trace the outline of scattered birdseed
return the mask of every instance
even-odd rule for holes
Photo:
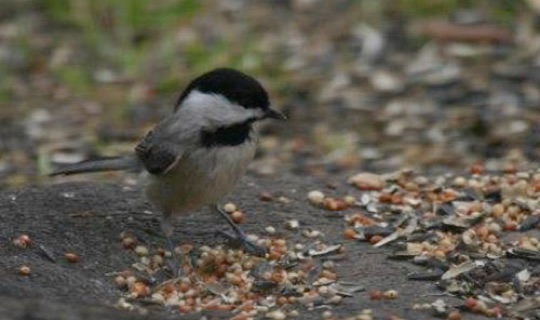
[[[284,225],[286,229],[293,230],[295,230],[299,228],[299,221],[294,219],[292,220],[290,220],[286,221]]]
[[[323,206],[326,210],[335,211],[341,211],[347,209],[349,206],[344,200],[331,198],[330,197],[324,199],[322,204]]]
[[[28,248],[31,244],[32,243],[31,239],[28,235],[24,234],[22,234],[18,236],[12,241],[13,245],[14,245],[20,248]]]
[[[379,290],[377,290],[369,292],[369,298],[372,300],[382,300],[384,298],[383,293],[383,292]]]
[[[388,290],[384,292],[383,295],[385,299],[390,299],[392,300],[397,298],[399,294],[398,293],[396,290]]]
[[[309,238],[311,239],[319,237],[321,234],[321,232],[320,231],[309,228],[302,230],[302,235],[307,238]]]
[[[469,310],[489,316],[500,316],[503,311],[494,303],[515,304],[519,299],[519,294],[513,289],[516,285],[529,295],[535,292],[533,283],[540,280],[538,276],[530,276],[506,260],[507,256],[533,261],[540,260],[538,234],[518,236],[511,234],[517,231],[537,229],[540,223],[540,211],[536,209],[540,193],[540,174],[536,172],[519,172],[513,167],[503,174],[489,176],[481,165],[475,165],[471,170],[472,176],[461,176],[415,177],[413,172],[398,172],[382,176],[364,173],[351,177],[348,181],[363,192],[357,204],[365,209],[361,213],[345,214],[344,218],[347,224],[343,234],[345,239],[367,241],[377,246],[393,246],[397,248],[391,258],[403,260],[408,259],[427,268],[427,272],[408,275],[410,280],[441,280],[438,288],[456,296],[470,296],[463,302]],[[371,299],[394,298],[394,292],[390,291],[372,291],[369,295]],[[471,296],[470,288],[475,288],[475,296]],[[443,316],[450,315],[442,311],[437,311]]]
[[[370,309],[364,309],[354,318],[357,320],[373,320],[373,311]]]
[[[125,288],[127,285],[126,278],[121,275],[119,275],[115,277],[114,281],[118,288]]]
[[[278,320],[282,320],[286,319],[287,316],[286,315],[282,310],[275,310],[265,314],[265,317],[269,319]]]
[[[461,320],[462,318],[461,313],[458,311],[453,311],[449,313],[446,319],[449,320]]]
[[[67,253],[66,252],[64,256],[66,260],[67,261],[70,263],[76,263],[80,262],[80,258],[77,254],[70,252]]]
[[[296,310],[291,310],[288,314],[289,317],[296,317],[300,316],[300,313]]]
[[[353,240],[357,238],[357,234],[355,230],[351,228],[347,228],[343,233],[343,235],[344,239],[349,240]]]
[[[131,288],[130,289],[130,296],[134,298],[139,298],[144,297],[149,294],[149,289],[147,285],[145,283],[141,282],[135,282]]]
[[[132,288],[135,283],[136,283],[137,279],[137,278],[131,275],[129,275],[126,279],[125,281],[126,285],[128,288]]]
[[[280,196],[278,199],[278,202],[285,204],[287,204],[291,203],[292,200],[284,196]]]
[[[223,207],[223,210],[229,214],[234,212],[238,210],[236,205],[232,203],[228,202],[230,203],[226,203]]]
[[[276,229],[272,226],[267,226],[265,229],[265,230],[268,234],[272,235],[276,233]]]
[[[124,249],[128,249],[131,250],[135,248],[137,244],[137,242],[135,238],[130,236],[128,236],[122,239],[122,246]]]
[[[413,309],[432,313],[443,319],[459,319],[462,312],[472,312],[492,317],[507,316],[510,312],[521,315],[528,306],[513,308],[523,301],[531,301],[537,292],[540,279],[531,264],[540,260],[540,242],[536,236],[540,221],[540,212],[537,203],[540,198],[540,172],[526,174],[515,171],[499,175],[486,175],[487,170],[476,167],[472,176],[463,175],[459,177],[448,175],[435,177],[417,176],[411,170],[382,175],[362,173],[349,180],[354,186],[345,191],[345,195],[326,196],[320,191],[315,190],[308,193],[308,201],[317,207],[338,211],[347,208],[351,210],[335,215],[344,219],[343,237],[347,240],[347,250],[356,250],[354,241],[372,242],[374,249],[383,246],[395,249],[389,258],[409,261],[426,269],[406,276],[409,281],[438,281],[438,288],[448,294],[463,298],[463,306],[447,306],[443,301],[413,305]],[[341,279],[332,255],[347,256],[343,245],[322,242],[325,238],[321,232],[306,225],[300,233],[304,238],[294,240],[278,237],[274,226],[265,227],[266,235],[247,235],[250,241],[267,249],[268,255],[263,258],[220,246],[182,247],[182,252],[190,254],[181,267],[185,275],[181,280],[153,283],[148,279],[155,279],[155,274],[165,267],[166,250],[141,246],[133,248],[139,257],[127,273],[115,274],[114,283],[125,292],[128,301],[150,301],[167,306],[174,306],[181,314],[213,309],[231,311],[236,320],[254,318],[285,319],[299,314],[292,309],[298,306],[331,308],[365,289],[361,282],[345,284]],[[399,292],[392,290],[373,290],[366,295],[373,300],[399,299]],[[298,220],[288,220],[282,225],[288,230],[299,230]],[[356,315],[355,319],[374,319],[371,310]],[[230,211],[231,217],[238,211],[235,205],[228,203]],[[523,264],[509,263],[506,257],[518,258]]]
[[[134,250],[136,254],[142,257],[143,256],[147,256],[149,252],[148,251],[147,247],[141,245],[137,245],[139,246],[136,246],[135,250]]]
[[[352,206],[356,204],[357,202],[356,198],[354,196],[348,195],[343,198],[343,199],[345,203],[349,206]]]
[[[274,196],[269,192],[261,192],[259,195],[259,199],[262,201],[272,201],[274,200]]]
[[[379,175],[371,173],[365,172],[363,173],[359,173],[349,178],[348,183],[355,185],[358,189],[366,191],[373,190],[380,190],[384,187],[385,183],[384,179]]]
[[[166,281],[162,283],[148,283],[149,279],[164,266],[162,255],[147,256],[149,249],[139,245],[134,251],[141,253],[139,261],[133,264],[132,269],[115,274],[114,281],[115,285],[126,292],[125,297],[131,302],[139,300],[169,306],[175,306],[180,313],[188,313],[206,310],[224,310],[233,311],[235,319],[263,317],[271,319],[283,319],[300,315],[296,312],[287,312],[279,307],[300,304],[313,305],[321,302],[327,305],[339,305],[344,297],[339,295],[338,280],[339,276],[334,270],[335,262],[318,260],[317,256],[325,256],[340,253],[342,245],[329,245],[319,241],[310,245],[307,255],[304,250],[306,246],[300,243],[290,243],[282,238],[257,237],[252,235],[249,239],[256,239],[270,252],[265,259],[250,255],[241,250],[230,249],[219,246],[202,246],[198,249],[191,247],[183,251],[190,252],[190,259],[186,259],[181,267],[185,275],[180,279]],[[312,277],[310,271],[317,264],[323,267],[318,277]],[[126,307],[130,307],[124,299],[118,303]],[[274,227],[270,226],[270,233],[276,232]],[[283,295],[271,294],[282,291]]]
[[[236,224],[240,224],[244,223],[246,219],[245,214],[241,211],[237,211],[239,210],[235,211],[230,214],[231,218]]]
[[[21,265],[18,271],[19,275],[24,276],[29,276],[31,272],[31,268],[25,265]]]
[[[323,203],[325,196],[321,191],[315,190],[314,191],[310,191],[307,196],[308,200],[314,205],[320,205]]]

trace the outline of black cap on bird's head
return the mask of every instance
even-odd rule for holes
[[[202,93],[221,95],[228,100],[239,105],[247,109],[259,109],[263,111],[266,118],[285,120],[286,118],[282,113],[271,108],[268,93],[257,80],[250,76],[234,69],[226,68],[218,68],[203,74],[192,81],[179,97],[176,104],[175,109],[179,107],[187,96],[194,90],[196,90]]]

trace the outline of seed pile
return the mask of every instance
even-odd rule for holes
[[[306,230],[304,237],[310,240],[310,244],[293,243],[274,235],[276,229],[272,230],[267,230],[269,237],[258,237],[251,235],[250,240],[267,249],[268,254],[263,258],[250,255],[241,250],[218,245],[214,247],[202,246],[198,248],[188,245],[177,246],[177,252],[183,257],[182,274],[176,279],[171,279],[170,274],[163,274],[167,267],[167,260],[171,258],[171,253],[159,248],[155,249],[136,244],[136,240],[132,235],[123,234],[121,241],[125,249],[134,251],[139,257],[139,261],[133,264],[131,269],[113,274],[116,285],[125,290],[126,294],[119,302],[119,306],[129,309],[142,302],[177,308],[180,313],[187,313],[205,310],[220,310],[231,311],[234,319],[245,319],[260,316],[272,319],[283,319],[299,315],[298,306],[311,308],[322,305],[332,306],[340,304],[342,299],[361,289],[349,283],[340,283],[332,260],[323,261],[322,256],[343,254],[343,246],[339,244],[333,245],[324,243],[314,237],[315,230]],[[283,228],[293,230],[298,229],[298,220],[285,221]],[[228,204],[225,209],[232,214],[239,211]]]
[[[360,190],[354,202],[349,194],[339,199],[327,197],[320,191],[311,191],[307,197],[313,205],[332,211],[350,210],[342,212],[346,225],[343,235],[346,240],[368,241],[376,247],[392,246],[396,249],[389,259],[406,260],[425,267],[425,272],[417,272],[406,275],[409,281],[436,281],[436,286],[448,294],[464,298],[462,309],[492,317],[505,316],[525,316],[531,313],[538,316],[540,287],[540,243],[539,239],[540,219],[540,172],[517,172],[511,166],[503,173],[485,173],[482,165],[474,165],[467,176],[455,176],[449,175],[430,178],[416,175],[411,171],[402,171],[386,175],[363,173],[352,176],[348,182]],[[433,311],[439,316],[455,317],[456,310],[444,305],[442,300],[426,306],[416,305],[412,307],[419,309],[425,308]],[[372,292],[372,297],[383,296]]]
[[[413,310],[422,310],[440,318],[458,319],[468,312],[494,317],[535,317],[540,309],[540,270],[538,262],[540,258],[540,206],[540,172],[518,172],[510,167],[503,173],[486,173],[482,166],[474,165],[470,173],[462,176],[447,175],[430,177],[420,176],[409,170],[383,175],[360,173],[347,180],[353,186],[346,190],[346,194],[329,196],[318,190],[309,191],[304,201],[341,219],[344,227],[343,238],[355,248],[353,241],[367,242],[374,246],[391,248],[388,263],[407,261],[424,268],[406,275],[402,281],[431,281],[444,294],[462,298],[462,305],[448,305],[444,298],[437,298],[431,303],[410,305]],[[268,250],[266,257],[255,257],[224,245],[195,247],[189,244],[176,248],[183,257],[182,276],[175,280],[163,273],[172,254],[163,250],[139,245],[133,236],[123,234],[121,242],[126,250],[132,250],[140,258],[130,269],[115,274],[114,282],[126,292],[119,305],[126,307],[148,303],[174,307],[183,314],[205,310],[229,310],[235,319],[262,317],[280,319],[294,317],[305,308],[328,307],[327,318],[334,318],[331,309],[356,292],[363,290],[361,277],[351,284],[340,280],[335,264],[328,255],[348,255],[341,244],[325,243],[320,231],[309,227],[296,220],[287,220],[280,226],[267,226],[262,237],[250,235],[250,240]],[[399,299],[399,292],[391,288],[381,288],[354,299],[389,300]],[[234,205],[228,203],[224,209],[241,224],[247,219],[244,213]],[[282,236],[281,230],[296,231],[302,240],[293,241]],[[356,316],[366,320],[375,317],[367,311]]]

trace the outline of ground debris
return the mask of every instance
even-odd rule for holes
[[[528,300],[538,294],[540,279],[538,272],[530,272],[534,267],[534,262],[540,261],[540,248],[537,205],[540,193],[536,188],[540,175],[535,172],[511,172],[503,174],[477,174],[453,177],[449,175],[429,178],[423,177],[422,186],[415,184],[415,174],[399,175],[387,180],[383,189],[363,189],[360,198],[365,211],[345,216],[345,221],[354,227],[355,235],[351,236],[349,230],[346,238],[371,242],[374,248],[393,246],[398,248],[387,258],[408,261],[425,268],[426,272],[416,271],[408,274],[406,279],[416,281],[434,281],[443,292],[457,296],[474,300],[465,301],[465,309],[490,316],[506,312],[524,298]],[[494,190],[506,190],[501,197],[494,197]],[[388,235],[384,233],[389,225],[396,229]],[[393,201],[396,196],[415,201]],[[386,235],[373,241],[377,234]]]
[[[128,271],[111,274],[116,282],[125,292],[121,305],[137,305],[142,308],[152,305],[161,305],[175,308],[182,314],[211,310],[231,311],[238,317],[248,317],[263,316],[270,319],[283,319],[287,317],[284,307],[297,305],[309,308],[340,304],[343,298],[352,297],[358,292],[363,290],[362,286],[355,283],[339,282],[334,262],[321,260],[342,251],[343,244],[327,244],[321,241],[315,241],[306,246],[290,245],[287,240],[271,235],[273,238],[258,238],[258,243],[265,245],[270,253],[263,257],[252,256],[240,250],[229,249],[221,245],[196,247],[185,245],[178,247],[183,256],[190,257],[182,264],[182,277],[160,281],[148,281],[169,269],[164,261],[171,258],[162,248],[144,247],[144,250],[135,248],[123,247],[138,254],[138,259]]]

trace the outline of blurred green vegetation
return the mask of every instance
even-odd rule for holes
[[[159,34],[186,18],[191,18],[200,10],[202,2],[195,0],[118,0],[114,1],[100,0],[43,0],[41,4],[52,21],[78,27],[86,40],[96,45],[96,49],[103,44],[114,44],[119,47],[130,48],[144,48],[152,34]]]
[[[337,50],[351,50],[351,52],[336,52],[328,61],[329,69],[347,68],[356,55],[358,46],[340,46],[339,42],[348,41],[353,27],[345,24],[363,23],[382,30],[392,30],[390,21],[406,27],[419,20],[430,19],[445,20],[455,15],[456,11],[471,9],[484,15],[489,22],[504,24],[510,28],[517,28],[525,13],[532,11],[523,0],[367,0],[321,1],[306,11],[292,1],[264,0],[238,2],[244,7],[238,7],[220,0],[2,0],[0,17],[0,119],[25,119],[25,115],[39,107],[53,112],[67,110],[73,105],[88,103],[106,111],[106,119],[96,120],[98,112],[92,115],[82,129],[93,133],[98,123],[122,128],[141,120],[152,124],[160,114],[148,105],[170,109],[179,89],[197,74],[219,66],[227,66],[244,70],[262,80],[279,104],[295,103],[295,99],[316,95],[310,86],[331,79],[332,72],[318,74],[308,73],[299,76],[304,70],[288,71],[286,64],[299,51],[317,49],[317,40],[323,43],[335,40]],[[348,135],[329,136],[325,145],[337,145],[343,148],[352,144]],[[100,153],[109,154],[110,141],[86,134]],[[407,49],[418,49],[431,39],[407,34]],[[332,37],[337,20],[343,18],[343,34]],[[299,39],[314,42],[291,49]],[[330,33],[329,39],[324,39],[326,30]],[[290,33],[283,26],[294,28]],[[316,21],[320,14],[325,20]]]
[[[174,39],[179,28],[189,25],[197,15],[203,13],[208,3],[196,0],[71,0],[41,0],[39,4],[46,16],[46,20],[56,27],[75,34],[77,39],[84,48],[84,56],[77,66],[63,65],[53,71],[58,80],[81,94],[87,93],[92,81],[92,72],[104,68],[112,70],[123,77],[148,81],[157,94],[178,91],[178,84],[197,74],[217,66],[228,66],[246,69],[257,74],[261,67],[260,53],[251,39],[242,39],[242,45],[234,46],[222,39],[204,43],[198,39],[194,39],[180,48]],[[177,66],[182,63],[189,68],[188,72],[180,73],[184,68]],[[273,65],[274,75],[279,74]],[[155,71],[159,69],[159,78]]]
[[[178,84],[183,83],[196,74],[217,66],[229,66],[243,69],[257,75],[263,75],[272,81],[271,88],[278,92],[285,92],[289,89],[282,80],[285,75],[280,65],[281,61],[270,60],[261,53],[259,36],[255,27],[252,34],[222,38],[217,37],[210,42],[195,38],[179,45],[176,40],[179,30],[185,27],[189,28],[198,18],[217,5],[218,1],[175,0],[30,0],[30,11],[38,8],[59,46],[66,44],[76,50],[75,59],[49,68],[55,79],[81,95],[96,95],[93,90],[96,73],[101,70],[108,70],[122,78],[145,80],[157,94],[169,94],[178,90]],[[477,8],[496,21],[507,24],[514,21],[524,6],[523,0],[350,0],[351,12],[358,13],[358,19],[371,24],[379,24],[399,14],[410,20],[434,17],[445,18],[460,9]],[[48,63],[45,56],[36,55],[33,49],[33,34],[20,22],[19,40],[12,49],[17,51],[19,64],[31,68]],[[0,102],[10,99],[9,83],[3,82],[0,86]],[[0,76],[14,71],[20,73],[21,69],[13,70],[11,66],[0,66]]]
[[[103,0],[44,0],[39,2],[49,21],[56,25],[71,30],[75,29],[75,33],[81,38],[88,57],[86,67],[87,71],[106,65],[120,74],[127,77],[137,77],[146,72],[145,67],[147,62],[160,44],[161,39],[166,36],[180,24],[186,23],[200,11],[203,6],[201,1],[193,0],[117,0],[113,1]],[[63,67],[57,74],[61,81],[65,80],[75,89],[85,89],[88,85],[89,77],[70,67]],[[161,45],[159,49],[172,58],[172,48],[164,51]],[[165,81],[170,83],[170,78]]]
[[[524,1],[520,0],[403,0],[393,1],[391,0],[386,2],[387,7],[399,10],[405,14],[410,18],[428,17],[439,16],[446,16],[460,9],[473,9],[471,8],[481,9],[483,12],[502,23],[508,23],[515,19],[516,15],[524,6]],[[396,2],[393,6],[388,2]]]

